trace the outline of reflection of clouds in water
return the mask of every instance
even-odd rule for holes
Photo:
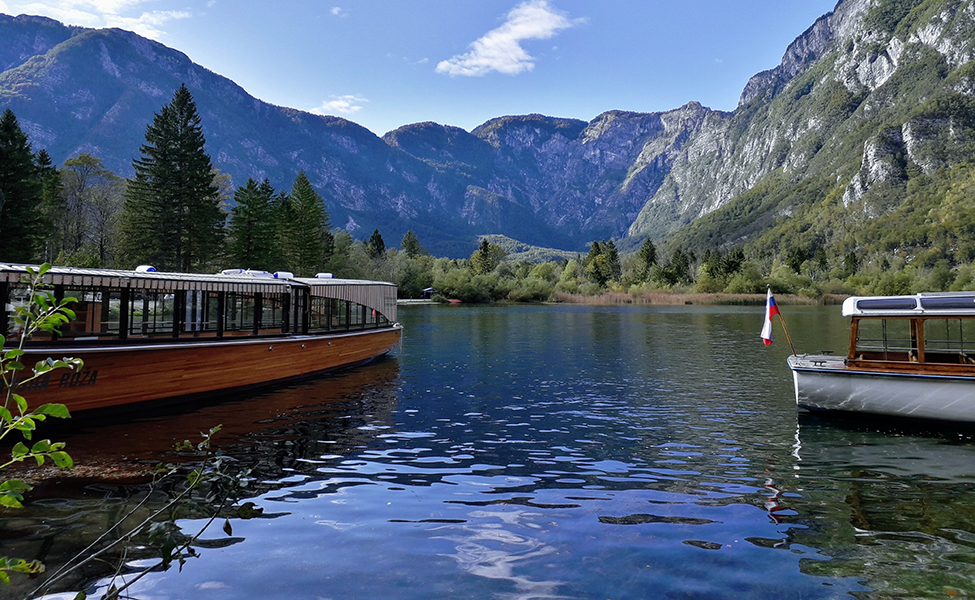
[[[518,600],[565,598],[555,593],[560,581],[534,581],[528,578],[514,575],[513,571],[516,563],[553,553],[555,549],[544,545],[540,540],[507,530],[503,526],[537,528],[536,523],[522,522],[526,517],[540,516],[540,514],[523,511],[504,512],[498,511],[474,511],[468,515],[473,520],[498,519],[501,523],[486,523],[480,526],[465,526],[461,528],[451,528],[456,534],[439,537],[455,542],[456,553],[449,556],[455,559],[461,568],[474,575],[491,579],[504,579],[513,582],[517,591],[511,594],[499,594],[499,598]]]

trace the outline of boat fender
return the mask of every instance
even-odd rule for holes
[[[324,273],[320,273],[316,274],[315,278],[326,279],[332,279],[334,274],[326,272],[322,272]]]
[[[154,266],[148,265],[140,265],[136,267],[135,271],[141,273],[150,273],[157,272],[157,270]]]
[[[282,279],[294,279],[294,273],[285,271],[277,271],[273,274],[274,278]]]

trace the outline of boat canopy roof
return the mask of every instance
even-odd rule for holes
[[[961,292],[957,293],[921,293],[914,295],[897,296],[849,297],[843,303],[842,312],[844,316],[886,317],[909,316],[975,316],[975,292]]]
[[[53,266],[45,275],[45,281],[55,285],[63,285],[67,287],[104,287],[167,291],[225,291],[247,293],[287,293],[291,287],[306,287],[301,283],[293,280],[276,278],[271,273],[242,271],[232,274],[204,274],[161,272],[142,270],[114,270]],[[0,263],[0,283],[19,283],[28,266],[37,269],[38,265],[10,264]]]

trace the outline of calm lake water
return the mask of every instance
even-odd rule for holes
[[[183,566],[151,574],[129,591],[142,599],[357,598],[603,598],[942,598],[975,595],[975,444],[966,432],[906,431],[893,426],[820,419],[797,411],[787,365],[788,343],[776,323],[776,344],[766,349],[759,338],[763,307],[587,307],[555,305],[502,307],[416,306],[400,308],[405,342],[390,356],[354,371],[201,407],[131,418],[127,424],[85,425],[66,438],[76,462],[106,465],[160,457],[160,452],[221,422],[226,426],[216,441],[239,464],[254,468],[251,501],[264,510],[261,518],[232,520],[232,537],[213,525]],[[140,496],[140,489],[93,481],[83,489],[39,489],[45,496],[17,514],[4,513],[0,554],[43,557],[49,565],[105,527]],[[781,308],[799,351],[844,350],[849,330],[837,307],[786,307]],[[101,572],[69,589],[105,590]],[[191,534],[202,522],[185,518],[178,525]],[[143,565],[134,549],[130,567]]]

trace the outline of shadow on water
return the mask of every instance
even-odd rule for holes
[[[222,428],[212,441],[216,450],[232,458],[232,472],[248,471],[250,484],[241,501],[287,485],[289,476],[315,468],[307,459],[317,459],[326,454],[341,455],[368,444],[375,433],[361,425],[388,422],[397,402],[395,383],[400,373],[396,357],[384,357],[358,368],[302,381],[231,396],[219,396],[200,403],[150,407],[124,413],[105,413],[82,417],[42,431],[44,435],[65,443],[77,465],[74,470],[32,469],[18,475],[36,478],[25,509],[3,513],[0,555],[43,560],[49,574],[150,494],[146,507],[137,513],[140,518],[166,502],[165,490],[150,485],[156,464],[186,463],[192,467],[198,459],[176,451],[175,445],[185,440],[200,442],[202,433],[219,424]],[[112,573],[114,563],[88,567],[65,581],[60,589],[77,589],[80,584]],[[44,580],[40,579],[0,588],[0,598],[21,598]],[[136,551],[129,556],[151,558]]]

